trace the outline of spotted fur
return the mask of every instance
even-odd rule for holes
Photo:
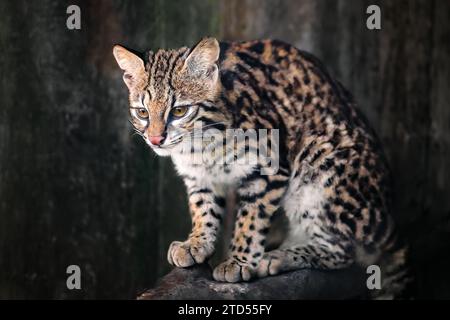
[[[375,134],[357,109],[351,96],[340,83],[334,80],[316,58],[285,43],[273,40],[227,43],[218,43],[216,39],[206,38],[190,49],[151,51],[141,58],[120,46],[114,47],[114,54],[120,67],[125,71],[124,78],[130,92],[130,110],[132,122],[136,130],[158,155],[170,156],[187,187],[193,229],[185,242],[173,242],[168,251],[168,262],[179,267],[186,267],[206,261],[212,254],[224,213],[226,190],[234,187],[239,197],[239,207],[228,259],[216,267],[213,274],[216,280],[229,282],[246,281],[258,276],[263,277],[301,268],[338,269],[357,263],[364,265],[379,264],[382,269],[383,287],[380,293],[386,297],[392,297],[401,293],[408,278],[406,263],[406,248],[399,239],[390,213],[389,170]],[[209,164],[194,164],[191,153],[205,153],[205,144],[187,152],[182,148],[186,130],[192,138],[195,124],[199,122],[223,132],[228,128],[253,129],[279,129],[280,137],[277,147],[279,168],[275,175],[261,175],[261,169],[266,164],[224,164],[217,160],[225,153],[208,154]],[[265,251],[266,237],[271,225],[271,218],[278,209],[284,209],[289,221],[289,231],[283,244],[277,250]],[[234,148],[240,158],[243,151],[258,147],[251,140]],[[187,106],[186,116],[179,119],[173,116],[173,108]],[[158,146],[151,143],[148,137],[164,135],[164,143]],[[147,119],[138,118],[135,112],[141,108],[149,114]],[[275,147],[276,141],[270,141],[271,148]]]

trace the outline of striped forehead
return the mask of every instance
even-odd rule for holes
[[[170,96],[173,91],[172,76],[175,70],[175,67],[180,63],[183,56],[187,49],[186,47],[179,50],[159,50],[154,54],[149,54],[149,84],[147,89],[153,101],[168,101]]]

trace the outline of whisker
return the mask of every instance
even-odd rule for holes
[[[226,124],[226,122],[224,121],[220,121],[222,122],[217,122],[209,124],[202,126],[202,128],[205,128],[213,126],[219,124]]]
[[[133,122],[129,119],[128,118],[128,122],[133,126],[131,127],[134,132],[131,135],[133,136],[137,134],[138,135],[142,137],[144,137],[144,134],[135,127]]]
[[[144,134],[136,129],[133,128],[134,133],[133,131],[132,134],[132,136],[137,135],[142,136],[140,137],[144,137]]]
[[[214,126],[220,124],[226,124],[225,120],[220,122],[217,122],[206,125],[201,127],[203,134],[203,129]],[[185,137],[190,135],[191,137],[195,138],[194,135],[195,134],[196,134],[198,130],[192,130],[194,131],[187,132],[180,137]]]

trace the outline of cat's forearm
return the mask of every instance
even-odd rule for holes
[[[168,262],[174,265],[183,267],[190,266],[196,263],[202,263],[214,253],[217,237],[223,217],[225,203],[225,199],[220,195],[215,194],[211,188],[196,184],[194,179],[185,181],[188,188],[189,204],[192,221],[192,230],[189,235],[187,240],[183,242],[176,241],[171,244],[168,254]]]
[[[240,201],[234,233],[230,248],[229,259],[217,267],[214,273],[215,280],[234,282],[243,280],[247,280],[254,276],[255,270],[265,251],[265,243],[267,234],[270,228],[271,218],[275,212],[279,207],[280,201],[286,189],[287,185],[288,177],[284,175],[263,176],[259,175],[249,175],[242,183],[237,190]]]
[[[202,241],[215,242],[218,234],[223,216],[225,204],[225,200],[223,196],[215,194],[211,188],[199,187],[195,186],[190,188],[189,193],[189,204],[192,220],[192,230],[189,235],[189,239],[198,239],[198,241]]]

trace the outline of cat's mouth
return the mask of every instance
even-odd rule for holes
[[[164,143],[160,145],[156,145],[152,144],[147,141],[147,142],[153,149],[158,150],[168,150],[172,149],[181,142],[182,142],[183,138],[184,137],[180,137],[178,138],[177,138],[168,142]]]

